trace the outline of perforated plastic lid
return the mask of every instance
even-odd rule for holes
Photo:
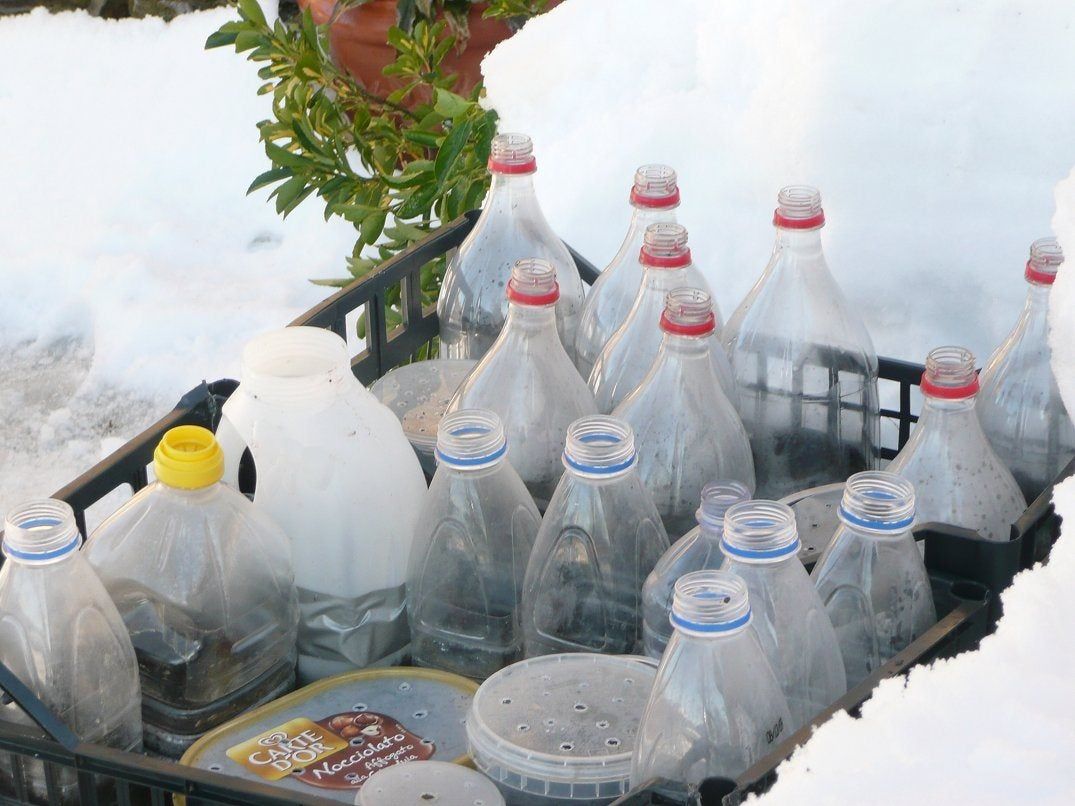
[[[370,392],[396,414],[408,439],[419,452],[432,455],[436,445],[438,425],[453,396],[476,362],[464,359],[436,359],[412,363],[392,370],[370,387]]]
[[[481,773],[456,764],[434,761],[412,761],[388,767],[374,774],[363,786],[355,802],[359,806],[466,806],[503,806],[506,802],[494,783]]]
[[[617,797],[627,791],[638,726],[657,672],[654,661],[644,658],[583,653],[571,653],[545,656],[516,663],[488,678],[475,695],[466,724],[471,757],[478,769],[494,780],[517,790],[568,800]]]

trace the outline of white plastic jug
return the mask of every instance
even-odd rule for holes
[[[241,384],[224,406],[217,436],[226,456],[225,480],[237,484],[239,460],[248,446],[255,463],[257,481],[254,502],[281,526],[291,541],[300,612],[298,676],[304,683],[359,667],[399,663],[410,641],[405,611],[405,579],[410,548],[425,485],[419,463],[395,415],[362,386],[352,374],[346,344],[338,335],[320,328],[292,327],[259,336],[247,344],[242,356]]]

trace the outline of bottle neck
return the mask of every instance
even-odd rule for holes
[[[505,174],[493,172],[489,193],[483,208],[483,215],[502,215],[521,218],[538,217],[543,221],[544,219],[538,203],[533,181],[533,174]]]
[[[632,205],[633,211],[627,236],[641,245],[646,228],[650,225],[656,223],[676,223],[676,207],[662,208],[643,207]]]
[[[556,326],[556,305],[552,304],[539,306],[518,304],[513,302],[509,302],[507,317],[504,328],[505,332],[531,339],[547,337],[560,341]]]
[[[3,554],[12,562],[19,565],[37,566],[54,565],[68,560],[75,556],[81,543],[81,537],[71,507],[64,502],[53,499],[41,499],[17,506],[6,514],[2,546]]]
[[[819,256],[823,254],[821,239],[821,228],[804,230],[776,227],[776,247],[804,256]]]
[[[293,409],[318,408],[329,405],[353,378],[345,342],[332,332],[320,328],[290,327],[260,336],[249,343],[243,351],[241,382],[246,393],[272,406]]]
[[[643,276],[642,287],[647,292],[656,292],[659,296],[661,308],[664,308],[664,295],[673,289],[690,285],[687,274],[691,264],[686,267],[666,268],[647,266],[643,266]]]

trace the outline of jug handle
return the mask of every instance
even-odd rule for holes
[[[239,474],[242,457],[252,441],[252,424],[249,410],[253,403],[239,386],[224,405],[215,436],[225,456],[224,482],[237,489],[239,488]]]

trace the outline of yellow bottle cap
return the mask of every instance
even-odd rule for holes
[[[154,452],[154,471],[158,480],[169,486],[184,489],[196,489],[209,486],[219,481],[224,474],[224,455],[212,432],[200,426],[186,425],[173,428],[166,432]]]

